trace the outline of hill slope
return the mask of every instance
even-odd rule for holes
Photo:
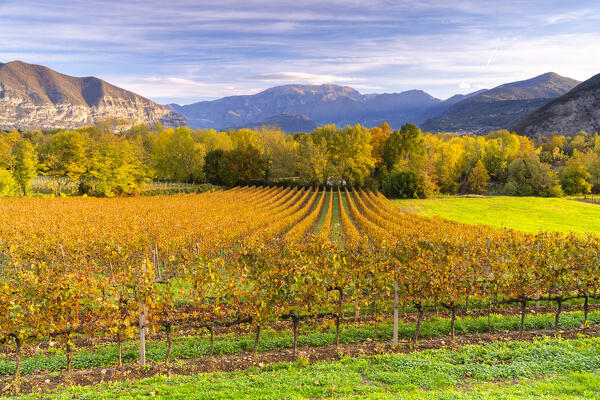
[[[335,85],[285,85],[268,89],[255,95],[233,96],[211,101],[205,101],[183,106],[172,104],[171,108],[185,116],[193,127],[222,129],[234,126],[242,126],[259,122],[271,117],[284,114],[306,116],[320,125],[334,123],[339,126],[360,123],[367,126],[375,126],[386,120],[393,128],[398,128],[405,122],[421,122],[431,115],[430,111],[443,102],[420,90],[413,90],[400,93],[363,95],[351,87]]]
[[[531,79],[502,85],[458,102],[440,115],[428,120],[422,125],[423,129],[430,131],[452,131],[481,133],[497,129],[507,129],[514,125],[521,118],[552,100],[566,93],[581,82],[552,73],[547,73]]]
[[[6,64],[0,63],[0,128],[5,130],[14,129],[32,130],[36,129],[75,128],[94,124],[99,121],[109,119],[125,119],[134,123],[161,123],[166,126],[178,126],[186,124],[185,118],[167,108],[138,95],[115,86],[95,77],[77,78],[61,74],[43,66],[28,64],[17,60]]]
[[[556,132],[562,135],[572,135],[581,130],[591,133],[600,130],[600,73],[577,86],[567,93],[545,105],[519,121],[513,128],[516,132],[526,135],[534,135],[538,133],[546,135],[552,132]]]

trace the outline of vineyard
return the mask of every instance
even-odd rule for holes
[[[600,240],[596,237],[548,233],[530,234],[478,225],[467,225],[438,218],[427,218],[400,211],[379,193],[366,190],[259,187],[237,187],[229,190],[200,194],[110,199],[84,198],[28,199],[0,199],[0,330],[0,342],[14,345],[16,361],[13,388],[18,393],[23,347],[50,337],[65,348],[69,373],[75,337],[103,337],[120,345],[135,338],[139,341],[140,365],[146,364],[145,345],[149,329],[163,332],[168,348],[164,363],[170,363],[173,330],[188,327],[207,332],[211,338],[211,354],[214,350],[214,329],[249,324],[255,333],[254,351],[260,342],[261,329],[277,321],[290,321],[296,352],[300,325],[306,320],[330,318],[336,322],[338,344],[341,321],[349,309],[353,315],[368,314],[376,328],[386,315],[393,315],[392,344],[398,345],[399,314],[408,306],[417,310],[413,344],[417,346],[426,308],[447,309],[451,317],[450,334],[454,341],[456,311],[474,302],[485,305],[491,325],[491,308],[504,304],[517,304],[520,311],[520,332],[522,336],[529,301],[551,301],[556,304],[555,323],[557,330],[564,301],[581,298],[584,324],[588,319],[591,301],[600,297]]]

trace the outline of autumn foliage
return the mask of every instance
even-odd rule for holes
[[[412,304],[419,310],[418,327],[425,307],[441,306],[453,311],[475,297],[487,303],[520,303],[524,310],[527,300],[550,298],[560,304],[568,298],[596,296],[600,280],[600,239],[553,233],[529,234],[483,226],[470,226],[437,218],[431,219],[401,212],[379,193],[361,190],[318,190],[269,187],[236,187],[230,190],[194,195],[100,199],[96,198],[0,199],[0,215],[7,216],[0,223],[0,340],[14,342],[19,360],[23,345],[51,336],[64,345],[70,358],[73,335],[110,337],[119,344],[148,327],[163,330],[169,344],[172,325],[211,329],[215,327],[246,323],[256,328],[258,342],[261,327],[275,320],[292,320],[296,344],[299,324],[307,318],[329,316],[339,322],[350,303],[358,310],[368,307],[378,321],[379,310],[397,309],[399,304]],[[332,240],[334,205],[338,207],[343,241]],[[18,371],[14,385],[18,390]]]

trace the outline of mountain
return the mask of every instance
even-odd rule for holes
[[[480,94],[488,90],[486,89],[482,89],[468,94],[458,94],[454,95],[447,99],[439,103],[439,104],[428,109],[426,113],[428,117],[433,117],[438,116],[442,114],[452,107],[453,105],[458,103],[464,100]]]
[[[441,114],[426,121],[421,127],[425,130],[435,132],[439,131],[450,132],[469,132],[480,133],[498,129],[508,129],[526,115],[567,92],[581,82],[552,73],[547,73],[528,80],[504,84],[495,88],[482,92],[457,102]]]
[[[239,129],[244,128],[253,129],[260,128],[263,126],[274,127],[278,128],[287,133],[290,134],[298,132],[309,132],[316,128],[317,124],[308,117],[301,115],[280,114],[282,115],[273,116],[261,121],[245,124],[240,126],[232,127],[232,129]]]
[[[211,101],[204,101],[183,106],[172,104],[168,106],[185,116],[192,128],[209,128],[222,129],[230,127],[258,123],[272,117],[284,114],[306,116],[319,125],[334,123],[339,126],[358,123],[368,126],[375,126],[386,120],[393,128],[398,128],[407,121],[419,123],[432,115],[427,111],[443,102],[420,90],[413,90],[400,93],[382,94],[362,94],[350,87],[326,84],[324,85],[286,85],[271,88],[254,95],[233,96]]]
[[[115,86],[95,77],[77,78],[61,74],[43,66],[28,64],[17,60],[6,64],[0,63],[0,129],[6,130],[17,129],[27,130],[65,128],[75,128],[92,125],[99,121],[109,119],[125,119],[133,123],[160,123],[168,127],[188,124],[181,115],[164,106],[159,105],[143,97]]]
[[[531,136],[539,133],[545,135],[554,132],[564,135],[572,135],[581,130],[591,133],[600,131],[600,73],[577,86],[565,94],[552,101],[520,120],[513,128],[518,133]]]

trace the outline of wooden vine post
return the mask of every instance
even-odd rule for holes
[[[146,303],[144,298],[140,298],[139,303],[139,329],[140,351],[140,366],[143,367],[146,365],[146,334],[147,318],[148,312]],[[142,274],[143,272],[142,285],[145,278],[146,270],[146,263],[143,263]]]

